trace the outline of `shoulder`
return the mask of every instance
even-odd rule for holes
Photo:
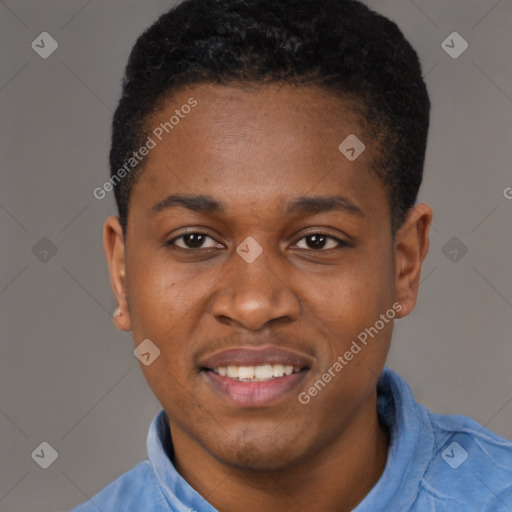
[[[434,443],[431,461],[421,482],[419,496],[423,495],[429,498],[430,503],[442,504],[441,508],[437,507],[428,510],[449,510],[453,512],[463,511],[496,512],[512,510],[512,443],[482,426],[470,418],[459,415],[439,415],[421,406],[427,413],[434,436]]]
[[[150,463],[148,460],[144,460],[127,472],[121,475],[109,484],[89,500],[71,511],[72,512],[97,512],[99,508],[103,512],[119,512],[121,509],[124,512],[139,512],[142,510],[147,510],[148,505],[151,505],[151,510],[155,512],[166,511],[170,510],[165,506],[165,500],[163,496]]]

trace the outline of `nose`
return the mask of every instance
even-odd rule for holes
[[[255,331],[260,330],[270,323],[295,321],[300,317],[301,307],[299,299],[288,284],[289,272],[285,275],[281,265],[271,265],[270,259],[263,255],[251,263],[247,263],[236,253],[230,257],[230,266],[227,273],[220,283],[213,300],[212,311],[213,316],[221,322],[241,326],[247,329]]]

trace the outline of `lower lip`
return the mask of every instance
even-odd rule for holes
[[[308,370],[304,370],[300,372],[266,381],[255,382],[247,381],[238,381],[218,374],[212,371],[203,371],[203,373],[216,391],[236,405],[240,407],[262,407],[272,405],[279,401],[289,394],[300,385]]]

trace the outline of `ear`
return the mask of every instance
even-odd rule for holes
[[[113,318],[116,325],[120,330],[126,331],[130,331],[132,327],[127,298],[126,277],[125,246],[124,236],[118,216],[109,216],[105,222],[103,230],[103,244],[109,270],[111,285],[117,301],[118,307],[117,313]]]
[[[432,219],[432,210],[428,205],[421,203],[410,209],[404,223],[395,235],[395,243],[396,295],[396,301],[402,305],[402,310],[396,314],[398,318],[404,317],[414,310],[417,298],[422,265],[429,248],[429,232]]]

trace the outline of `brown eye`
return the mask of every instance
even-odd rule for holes
[[[307,235],[300,239],[297,245],[300,249],[310,250],[333,249],[338,247],[347,246],[348,244],[341,240],[335,237],[326,234],[320,233],[313,233]],[[306,247],[299,247],[299,243],[304,240],[306,241]]]
[[[166,245],[174,245],[177,247],[184,249],[192,249],[209,248],[216,247],[219,245],[214,239],[207,235],[203,233],[197,233],[187,233],[179,236],[169,241]],[[209,246],[204,246],[206,239],[211,241]],[[182,242],[177,243],[178,239]]]

